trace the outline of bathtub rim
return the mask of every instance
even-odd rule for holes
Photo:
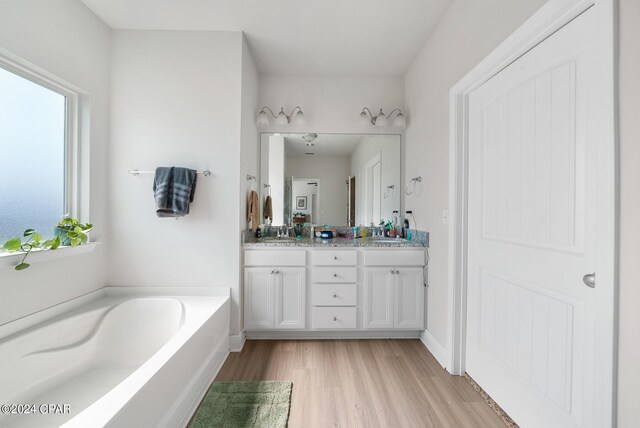
[[[13,335],[48,321],[60,317],[65,314],[102,298],[115,297],[195,297],[199,296],[208,297],[230,297],[231,291],[229,287],[182,287],[178,286],[164,287],[138,286],[106,286],[99,289],[76,297],[0,325],[0,342]]]

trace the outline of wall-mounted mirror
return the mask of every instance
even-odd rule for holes
[[[262,133],[261,138],[261,170],[260,175],[261,219],[270,218],[272,225],[325,224],[340,226],[347,226],[379,224],[381,220],[393,220],[393,210],[400,210],[400,165],[401,135],[329,134],[306,133],[302,134]]]

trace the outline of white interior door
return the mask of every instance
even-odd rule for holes
[[[590,413],[594,405],[595,335],[595,290],[583,284],[583,275],[596,271],[596,238],[598,229],[596,196],[598,192],[595,170],[608,167],[597,155],[597,128],[604,109],[593,39],[594,11],[588,10],[503,70],[472,93],[469,99],[469,177],[466,371],[523,427],[582,427],[595,425]]]

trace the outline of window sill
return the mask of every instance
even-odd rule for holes
[[[100,242],[91,242],[74,247],[61,247],[56,250],[51,251],[51,250],[32,252],[26,260],[27,263],[32,264],[62,258],[93,252],[99,243]],[[15,267],[22,259],[24,252],[14,252],[16,253],[0,252],[0,269],[11,267]]]

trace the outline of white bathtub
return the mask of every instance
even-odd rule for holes
[[[206,291],[209,295],[170,296],[167,291],[182,292],[186,289],[108,288],[36,315],[0,327],[0,405],[16,405],[12,408],[3,407],[0,417],[1,427],[138,427],[177,427],[185,425],[228,353],[229,321],[229,291]],[[193,294],[204,290],[188,289]]]

